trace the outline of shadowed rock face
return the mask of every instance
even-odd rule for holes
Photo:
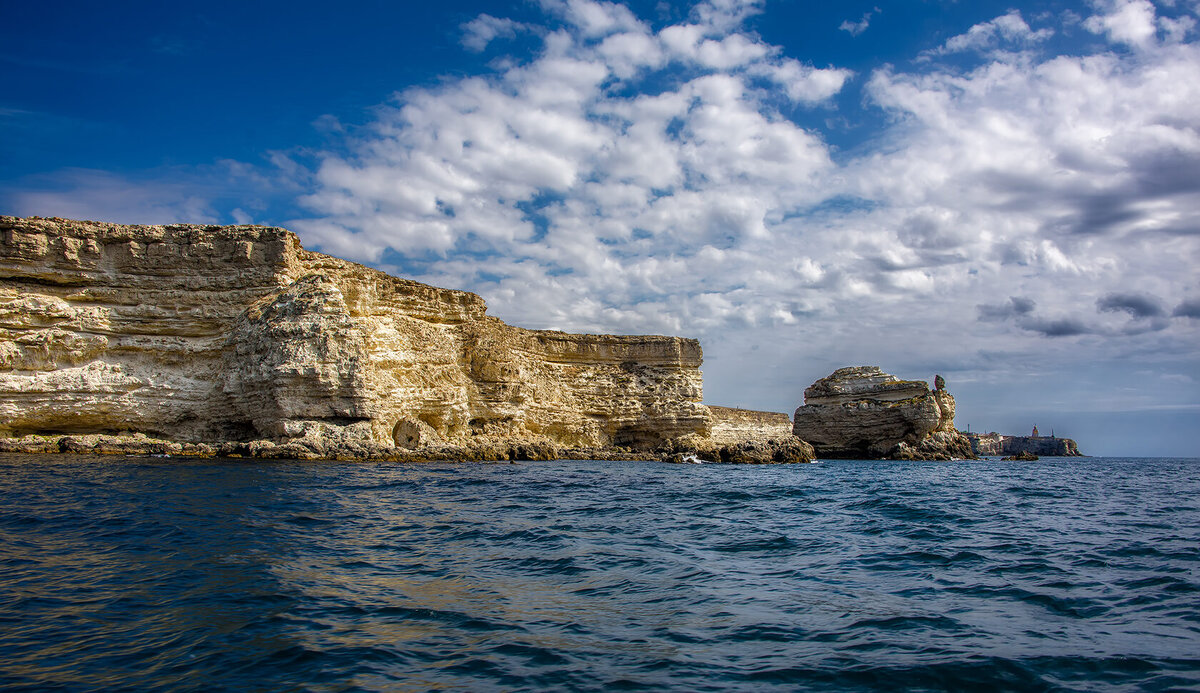
[[[0,217],[0,436],[71,434],[144,434],[177,441],[307,441],[401,447],[525,440],[563,446],[648,448],[682,436],[708,436],[710,415],[702,404],[701,349],[696,340],[661,336],[578,335],[514,328],[489,315],[479,295],[420,284],[302,248],[297,237],[284,229],[247,226],[130,226],[58,219]]]
[[[818,456],[836,458],[952,459],[973,457],[969,442],[954,429],[955,401],[945,389],[931,390],[925,382],[901,380],[874,366],[841,368],[805,389],[805,404],[797,409],[794,416],[793,433],[813,446]]]

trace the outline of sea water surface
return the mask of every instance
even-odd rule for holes
[[[506,465],[267,462],[52,456],[0,456],[0,690],[321,691],[366,690],[1200,690],[1200,461],[1155,459],[1044,459],[1038,462],[837,462],[767,467],[564,461]]]

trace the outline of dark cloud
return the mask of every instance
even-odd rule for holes
[[[1024,297],[1010,297],[1007,303],[995,305],[977,305],[980,321],[1000,321],[1030,314],[1035,309],[1035,302],[1031,299]]]
[[[1136,196],[1110,191],[1104,194],[1089,195],[1077,201],[1078,214],[1073,229],[1078,234],[1102,234],[1120,226],[1143,220],[1147,217],[1147,213],[1136,208],[1132,205],[1140,200]]]
[[[1053,320],[1037,319],[1022,320],[1018,323],[1023,329],[1050,337],[1076,336],[1092,332],[1093,331],[1080,321],[1068,318],[1062,318]]]
[[[1163,197],[1200,192],[1200,158],[1193,153],[1170,149],[1172,150],[1147,152],[1131,158],[1131,162],[1139,191],[1143,195],[1151,197]]]
[[[1070,318],[1047,319],[1033,316],[1036,305],[1034,299],[1013,296],[1004,304],[977,305],[980,321],[997,322],[1012,320],[1022,329],[1049,337],[1057,337],[1072,336],[1092,333],[1096,331],[1079,320]]]
[[[1164,310],[1157,298],[1146,295],[1111,293],[1097,300],[1096,304],[1099,311],[1108,312],[1125,312],[1135,318],[1145,318],[1156,317],[1164,315]]]
[[[1155,215],[1147,211],[1144,203],[1149,200],[1190,196],[1200,191],[1200,158],[1193,153],[1159,147],[1125,154],[1126,176],[1123,182],[1101,191],[1088,191],[1075,198],[1079,211],[1074,230],[1086,234],[1103,233],[1111,229],[1135,223],[1155,220]],[[1153,226],[1169,232],[1174,230],[1157,223]],[[1195,206],[1184,204],[1183,209],[1195,212]]]
[[[1184,300],[1173,310],[1172,315],[1176,317],[1183,317],[1196,319],[1200,319],[1200,298]]]
[[[1116,153],[1124,163],[1118,169],[1074,149],[1065,149],[1055,154],[1055,162],[1064,169],[1085,175],[1081,177],[1068,177],[1065,183],[1047,183],[1044,175],[992,170],[979,173],[979,181],[995,194],[993,205],[996,209],[1013,211],[1064,209],[1071,210],[1055,219],[1047,219],[1046,229],[1084,235],[1103,235],[1124,230],[1137,225],[1172,234],[1181,233],[1168,219],[1147,208],[1145,203],[1149,200],[1173,199],[1178,201],[1177,209],[1185,214],[1184,228],[1195,228],[1190,222],[1197,212],[1197,206],[1188,202],[1200,189],[1200,156],[1174,149],[1152,148],[1146,150]],[[1122,173],[1116,180],[1097,188],[1094,181]]]

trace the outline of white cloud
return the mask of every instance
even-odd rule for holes
[[[898,119],[882,147],[836,167],[820,135],[783,118],[754,80],[769,78],[795,103],[821,103],[843,89],[850,71],[807,67],[726,23],[729,17],[755,5],[712,5],[655,34],[610,4],[577,2],[557,6],[575,29],[547,33],[543,55],[492,80],[477,78],[401,95],[350,157],[329,156],[318,172],[319,188],[306,200],[318,217],[294,223],[312,243],[358,259],[377,260],[386,248],[417,258],[430,251],[444,256],[425,278],[448,277],[491,296],[494,309],[520,323],[591,330],[670,331],[681,325],[708,331],[725,319],[760,326],[838,319],[847,309],[883,321],[879,307],[947,295],[986,295],[997,282],[1015,281],[1031,295],[1070,285],[1090,310],[1098,277],[1141,271],[1152,258],[1117,248],[1105,239],[1174,232],[1197,219],[1187,181],[1197,151],[1193,126],[1197,61],[1192,46],[1179,45],[1144,64],[1105,54],[1040,62],[997,55],[967,75],[935,68],[909,73],[879,70],[868,81],[867,94]],[[1034,30],[1012,11],[947,42],[945,52],[1043,41],[1052,30]],[[622,95],[621,81],[674,64],[704,70],[663,92]],[[1048,332],[1076,307],[1066,297],[1042,301]],[[461,252],[493,254],[485,269],[454,259]],[[683,308],[670,316],[646,307],[666,302]],[[788,273],[773,269],[774,258],[787,258]]]
[[[876,7],[872,10],[863,14],[860,20],[856,22],[852,22],[849,20],[844,20],[838,28],[849,33],[853,36],[857,36],[866,31],[870,24],[870,20],[875,13],[881,12],[880,8]]]
[[[693,8],[691,13],[698,24],[702,25],[710,31],[718,33],[729,33],[739,30],[748,18],[763,11],[765,0],[706,0],[696,4]]]
[[[824,102],[841,92],[847,81],[853,76],[853,72],[847,69],[831,68],[820,69],[805,65],[793,59],[784,59],[774,63],[758,63],[753,71],[763,74],[783,87],[788,97],[792,101],[811,105]]]
[[[1157,24],[1159,28],[1163,33],[1166,41],[1170,43],[1177,43],[1185,40],[1187,36],[1195,31],[1197,24],[1195,19],[1186,15],[1175,19],[1167,17],[1158,17]]]
[[[523,31],[526,27],[522,24],[509,19],[497,18],[487,14],[483,14],[462,25],[463,35],[461,41],[463,46],[474,52],[482,52],[495,38],[514,38],[519,31]]]
[[[941,47],[923,54],[927,56],[934,55],[945,55],[973,51],[982,52],[994,50],[1002,45],[1026,46],[1047,40],[1055,33],[1047,27],[1035,31],[1030,28],[1018,10],[1010,10],[1009,12],[986,22],[972,26],[967,32],[950,38]]]
[[[1088,18],[1084,23],[1085,28],[1097,34],[1107,34],[1109,38],[1115,42],[1124,43],[1137,48],[1144,48],[1153,42],[1156,34],[1155,7],[1147,0],[1098,0],[1097,5],[1105,14],[1096,15]]]
[[[542,0],[542,6],[549,11],[560,14],[586,38],[602,37],[614,33],[625,31],[644,32],[646,28],[626,6],[602,0]]]

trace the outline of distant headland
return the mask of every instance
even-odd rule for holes
[[[986,434],[970,433],[964,434],[970,442],[973,451],[976,455],[987,456],[1016,456],[1020,455],[1053,456],[1082,456],[1074,439],[1057,437],[1053,433],[1049,436],[1041,436],[1036,425],[1034,425],[1030,436],[1012,436],[991,432]]]
[[[964,459],[984,448],[954,428],[955,402],[939,375],[933,384],[901,380],[870,365],[840,369],[809,387],[792,421],[786,414],[708,406],[703,404],[700,343],[683,337],[570,334],[513,327],[491,316],[479,295],[421,284],[303,248],[294,233],[275,227],[189,225],[139,226],[50,218],[0,216],[0,451],[400,460],[619,459],[764,463],[813,461],[814,456],[905,459]]]

